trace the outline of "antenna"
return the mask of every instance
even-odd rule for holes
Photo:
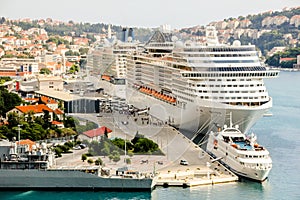
[[[232,112],[229,113],[230,117],[230,127],[231,129],[233,125],[232,120]]]

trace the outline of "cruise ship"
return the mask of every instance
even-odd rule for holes
[[[122,99],[126,99],[125,90],[126,68],[126,58],[127,54],[139,51],[139,47],[140,43],[137,41],[133,41],[130,38],[126,40],[127,34],[123,31],[122,37],[123,37],[122,41],[116,39],[112,40],[106,39],[103,41],[88,54],[87,59],[87,67],[90,71],[92,75],[101,75],[98,81],[97,80],[94,84],[105,89],[105,91],[108,95],[117,97]]]
[[[225,116],[232,112],[233,119],[233,123],[239,125],[241,131],[247,133],[257,120],[261,118],[272,106],[272,99],[269,95],[263,80],[266,78],[274,78],[278,76],[279,71],[268,70],[261,63],[254,45],[241,45],[240,41],[234,41],[232,45],[219,44],[216,29],[209,25],[206,29],[206,44],[199,44],[191,42],[181,42],[169,32],[156,31],[145,46],[145,51],[128,54],[127,60],[126,91],[126,98],[129,104],[132,104],[140,109],[148,109],[150,115],[159,119],[177,128],[193,141],[199,143],[204,134],[214,131],[219,127],[229,123]]]

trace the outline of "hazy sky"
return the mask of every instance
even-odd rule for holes
[[[139,27],[157,27],[163,24],[170,24],[172,28],[180,28],[189,27],[197,25],[207,25],[209,22],[222,20],[231,17],[245,16],[249,14],[255,14],[271,10],[281,10],[285,7],[296,7],[300,6],[300,0],[206,0],[140,0],[52,0],[0,0],[0,16],[15,19],[23,18],[42,19],[50,18],[65,21],[72,20],[76,22],[105,23],[110,23],[116,25]]]

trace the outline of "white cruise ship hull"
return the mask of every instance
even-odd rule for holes
[[[185,108],[165,102],[152,96],[144,94],[132,88],[127,87],[126,94],[127,103],[131,104],[140,109],[149,108],[149,114],[154,117],[159,119],[165,123],[171,124],[182,132],[190,139],[195,139],[199,135],[208,133],[208,132],[217,130],[217,127],[221,127],[229,122],[228,114],[232,112],[233,119],[233,123],[239,125],[241,131],[246,133],[255,123],[259,119],[263,116],[272,105],[272,101],[271,100],[263,105],[254,107],[242,106],[234,106],[227,104],[199,99],[195,99],[194,102],[187,102]]]

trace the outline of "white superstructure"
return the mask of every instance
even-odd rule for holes
[[[218,132],[211,132],[208,137],[207,146],[207,152],[211,154],[218,160],[226,165],[227,167],[238,175],[258,181],[263,181],[267,178],[270,171],[272,167],[272,161],[269,154],[268,150],[262,146],[258,144],[254,135],[247,136],[238,129],[238,127],[233,127],[231,123],[229,127],[225,125],[223,130],[220,129]]]
[[[215,31],[214,27],[209,27],[207,35],[209,37],[206,45],[201,45],[190,42],[183,43],[175,40],[173,36],[168,33],[156,32],[145,46],[146,52],[139,52],[127,56],[127,102],[141,108],[149,107],[150,114],[180,129],[191,139],[196,139],[198,135],[204,134],[216,129],[216,124],[223,125],[227,123],[226,114],[232,112],[234,123],[239,125],[242,132],[247,132],[252,125],[272,106],[272,100],[267,91],[263,81],[264,78],[268,78],[277,77],[279,72],[267,70],[260,62],[254,45],[241,45],[239,41],[235,41],[233,45],[225,45],[217,43]]]

